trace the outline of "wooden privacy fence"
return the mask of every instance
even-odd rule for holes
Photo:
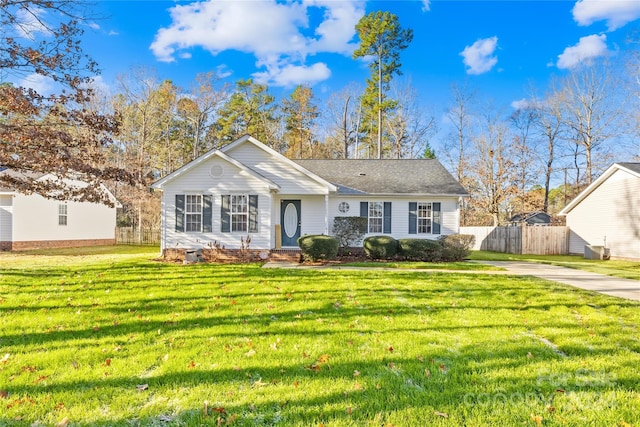
[[[139,229],[131,227],[116,227],[116,244],[125,245],[159,245],[161,238],[160,230],[144,229]]]
[[[475,236],[475,243],[474,250],[483,250],[506,253],[521,254],[554,255],[569,254],[569,228],[564,226],[503,226],[501,227],[460,227],[460,234],[470,234]]]

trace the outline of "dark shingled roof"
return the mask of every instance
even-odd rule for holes
[[[469,194],[437,160],[417,159],[393,159],[373,160],[348,159],[346,160],[293,160],[298,164],[316,175],[337,186],[339,194],[418,194],[441,195],[456,195],[463,196]]]
[[[640,173],[640,163],[626,162],[620,162],[619,165],[632,171],[638,173]]]

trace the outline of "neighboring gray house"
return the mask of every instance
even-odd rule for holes
[[[460,199],[468,194],[437,160],[290,160],[250,136],[244,136],[220,149],[212,150],[153,184],[152,189],[162,190],[162,249],[205,248],[218,244],[228,249],[239,249],[248,235],[251,239],[251,249],[267,250],[298,247],[297,238],[310,234],[331,234],[334,216],[363,216],[368,218],[368,235],[387,234],[397,238],[409,237],[432,238],[458,232]]]
[[[559,214],[566,216],[566,224],[570,229],[570,253],[583,254],[585,245],[605,246],[610,248],[610,254],[612,258],[619,258],[640,259],[640,163],[615,163],[565,207]]]
[[[545,212],[539,211],[534,212],[522,213],[514,215],[509,219],[509,223],[513,225],[522,225],[545,226],[550,225],[551,221],[551,216]]]

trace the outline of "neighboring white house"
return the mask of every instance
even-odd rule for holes
[[[612,258],[619,258],[640,259],[640,163],[615,163],[606,170],[603,174],[584,190],[561,211],[559,215],[566,215],[566,224],[570,229],[570,253],[583,254],[585,245],[605,246],[610,248],[610,254]]]
[[[8,188],[0,188],[0,250],[16,250],[115,244],[116,207],[109,207],[102,204],[83,202],[61,201],[45,198],[37,194],[26,195]],[[57,179],[52,175],[42,175],[33,179]],[[0,174],[10,174],[15,172],[5,169]],[[75,185],[83,185],[79,181]],[[109,193],[109,197],[114,197]]]
[[[217,244],[229,249],[238,249],[249,235],[251,249],[267,250],[285,248],[298,248],[297,240],[300,236],[312,234],[331,234],[334,216],[363,216],[368,218],[368,235],[387,234],[397,238],[414,237],[435,239],[441,235],[458,233],[460,198],[467,195],[466,191],[437,160],[290,160],[252,137],[244,136],[222,148],[210,151],[153,184],[151,188],[162,190],[162,249],[195,249],[213,247]]]

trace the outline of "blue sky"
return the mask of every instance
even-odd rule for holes
[[[287,94],[298,83],[310,84],[317,95],[338,91],[350,82],[363,84],[369,73],[365,63],[351,59],[351,53],[357,44],[354,26],[363,14],[376,10],[387,10],[397,15],[402,26],[414,30],[414,42],[402,53],[402,72],[419,92],[421,99],[435,110],[445,109],[451,84],[465,82],[484,96],[506,106],[527,97],[531,84],[542,90],[551,76],[561,75],[576,65],[609,55],[617,56],[630,48],[628,41],[640,23],[640,0],[521,1],[366,1],[312,0],[281,2],[272,0],[210,1],[197,2],[181,1],[97,1],[98,12],[103,18],[92,22],[83,41],[84,50],[98,62],[102,71],[101,82],[115,89],[117,74],[127,73],[133,67],[145,66],[155,69],[160,79],[169,79],[187,89],[197,73],[215,70],[229,83],[248,78],[267,84],[275,95]]]

